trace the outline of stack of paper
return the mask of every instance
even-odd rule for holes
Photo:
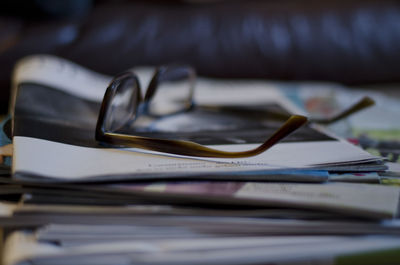
[[[6,233],[4,264],[10,265],[28,262],[36,264],[288,264],[361,264],[366,260],[372,264],[394,264],[400,260],[400,227],[398,221],[400,188],[381,185],[379,173],[388,169],[383,158],[374,156],[347,142],[334,136],[324,128],[314,124],[307,124],[267,151],[254,157],[237,159],[201,158],[182,156],[130,148],[106,148],[94,140],[95,128],[101,102],[111,77],[101,75],[59,58],[42,55],[27,57],[17,65],[14,74],[12,105],[14,154],[11,179],[2,177],[0,190],[6,199],[1,205],[2,217],[0,222]],[[225,150],[246,150],[261,143],[282,124],[282,118],[294,114],[305,114],[275,84],[258,81],[239,81],[215,80],[200,78],[196,84],[195,98],[196,106],[192,111],[155,120],[145,129],[132,127],[131,134],[188,140]],[[144,85],[150,79],[151,70],[142,68],[135,71]]]

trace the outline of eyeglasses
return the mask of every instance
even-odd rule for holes
[[[215,149],[189,141],[163,139],[132,135],[117,132],[123,127],[133,123],[139,116],[145,114],[155,116],[169,115],[190,110],[193,106],[193,94],[196,75],[194,70],[190,67],[186,66],[162,66],[157,69],[148,86],[144,97],[142,97],[138,78],[133,72],[125,72],[115,77],[108,86],[101,107],[97,123],[95,139],[100,142],[117,146],[132,147],[167,153],[190,156],[201,157],[236,158],[250,157],[261,153],[267,150],[289,134],[297,129],[307,121],[306,117],[298,115],[291,116],[277,131],[262,144],[254,149],[237,152],[232,152]]]
[[[111,82],[106,90],[97,121],[95,138],[98,142],[116,146],[131,147],[179,155],[202,157],[229,158],[241,158],[254,156],[264,152],[307,122],[307,118],[300,115],[293,115],[288,118],[279,129],[272,134],[265,142],[253,149],[244,151],[234,152],[220,150],[212,148],[190,141],[153,138],[128,134],[118,132],[124,127],[135,122],[138,117],[145,114],[155,117],[162,117],[188,111],[194,106],[193,96],[196,73],[192,67],[172,65],[159,67],[155,72],[146,90],[145,96],[142,97],[140,84],[137,76],[132,72],[127,72],[117,75]],[[339,116],[342,118],[353,113],[354,108]],[[367,107],[363,102],[358,109]]]

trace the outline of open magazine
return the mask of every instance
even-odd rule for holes
[[[301,128],[269,150],[255,157],[236,159],[208,158],[197,158],[166,154],[131,148],[106,148],[95,141],[95,127],[101,103],[106,87],[112,78],[91,71],[68,61],[55,57],[42,55],[28,57],[18,63],[14,71],[11,110],[13,114],[14,153],[13,170],[14,177],[70,180],[119,178],[123,179],[150,178],[167,178],[238,175],[267,175],[278,170],[289,172],[301,169],[320,170],[343,167],[350,169],[350,165],[367,163],[369,170],[381,170],[385,167],[379,164],[381,158],[373,156],[346,142],[323,133],[308,125]],[[282,116],[301,112],[270,83],[251,81],[227,81],[198,78],[194,98],[196,107],[191,111],[158,119],[149,123],[145,129],[132,127],[130,132],[134,135],[160,136],[193,141],[225,150],[245,150],[260,143],[283,123]],[[148,69],[135,69],[142,83],[147,83],[152,72]]]

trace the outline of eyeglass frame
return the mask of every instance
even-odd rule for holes
[[[142,103],[145,109],[157,90],[161,75],[169,66],[162,66],[157,69],[148,86],[144,97],[142,99],[140,83],[137,75],[132,72],[125,72],[116,76],[110,83],[106,90],[101,106],[96,126],[95,139],[99,142],[104,142],[111,145],[132,147],[149,150],[172,154],[199,157],[236,158],[243,158],[257,155],[264,152],[294,131],[308,122],[306,117],[299,115],[293,115],[271,136],[262,144],[253,149],[244,151],[234,152],[224,151],[212,148],[189,141],[164,139],[155,138],[116,133],[117,132],[107,132],[105,128],[106,116],[119,85],[127,78],[132,78],[137,90],[136,96],[137,110]],[[374,104],[373,100],[369,98],[364,98],[348,110],[338,115],[340,119],[362,109]],[[194,104],[193,99],[194,85],[191,85],[188,109],[192,108]],[[188,67],[192,84],[194,84],[194,79],[196,78],[196,74],[193,68]],[[327,122],[321,121],[319,123],[327,123],[338,120],[338,118],[334,118]]]

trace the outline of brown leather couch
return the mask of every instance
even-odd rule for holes
[[[205,1],[188,2],[170,1],[73,1],[78,8],[66,9],[41,9],[28,1],[5,1],[12,5],[0,12],[0,112],[6,112],[9,95],[10,77],[13,65],[21,57],[36,53],[49,53],[69,59],[102,73],[113,74],[136,65],[181,62],[192,64],[201,75],[235,78],[259,78],[285,80],[325,80],[353,84],[365,84],[400,81],[400,1],[388,0],[375,1],[365,0],[313,0]],[[51,1],[37,1],[32,3],[46,2],[51,5]]]

